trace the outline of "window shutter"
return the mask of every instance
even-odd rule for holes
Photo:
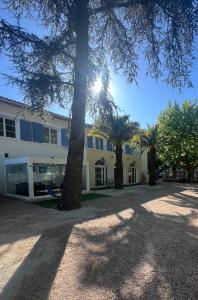
[[[95,139],[96,145],[96,149],[99,149],[99,138],[96,137]]]
[[[43,125],[39,123],[33,122],[32,123],[32,127],[33,141],[35,142],[42,143],[43,141]]]
[[[107,151],[113,151],[112,143],[108,140],[107,141]]]
[[[68,146],[69,142],[67,130],[66,128],[62,128],[61,131],[61,145],[64,146]]]
[[[89,148],[93,148],[93,137],[91,136],[87,136],[87,147]]]
[[[21,119],[20,120],[20,136],[21,140],[28,141],[32,141],[32,123],[28,121]]]
[[[103,150],[103,139],[100,139],[100,149]]]

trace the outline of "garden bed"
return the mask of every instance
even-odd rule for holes
[[[88,193],[86,194],[82,194],[81,197],[81,201],[89,201],[101,198],[110,197],[109,195],[103,194],[92,193]],[[40,206],[40,207],[51,208],[56,208],[57,206],[57,199],[47,199],[49,200],[45,200],[34,202],[34,204]]]

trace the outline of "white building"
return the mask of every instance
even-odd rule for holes
[[[67,119],[60,115],[50,113],[42,119],[36,115],[32,115],[24,104],[0,96],[0,189],[0,193],[12,195],[20,197],[30,201],[42,198],[48,196],[47,186],[51,186],[55,190],[60,189],[64,174],[68,148]],[[88,140],[86,135],[85,140],[85,146],[83,166],[83,179],[82,188],[87,191],[91,188],[95,188],[100,186],[100,181],[98,181],[98,167],[94,166],[92,171],[89,160],[93,158],[93,153],[101,153],[101,158],[111,151],[111,158],[115,156],[113,151],[107,149],[107,141],[104,141],[104,149],[91,149],[91,156],[86,153],[89,146]],[[140,159],[143,163],[139,165],[137,172],[138,177],[135,175],[133,182],[126,178],[124,184],[139,183],[141,175],[147,176],[146,160],[145,155]],[[126,154],[126,160],[132,164],[135,160],[139,161],[141,156],[137,153],[132,155]],[[101,185],[108,186],[108,175],[106,175],[106,179]],[[107,174],[114,172],[113,166],[111,172],[107,168]],[[89,176],[97,177],[94,179]]]

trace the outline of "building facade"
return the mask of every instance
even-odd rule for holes
[[[55,190],[60,190],[64,175],[69,143],[67,125],[67,118],[53,113],[49,113],[42,118],[35,114],[31,114],[27,106],[22,103],[11,100],[6,98],[0,97],[0,193],[16,196],[28,201],[39,200],[49,196],[48,191],[49,186]],[[115,155],[113,147],[109,141],[97,137],[89,136],[90,125],[87,125],[85,135],[85,142],[83,166],[82,175],[83,179],[82,184],[82,189],[86,191],[93,189],[113,186],[114,182]],[[129,185],[138,183],[147,177],[147,153],[141,155],[137,150],[133,151],[128,144],[123,146],[123,158],[124,184]]]

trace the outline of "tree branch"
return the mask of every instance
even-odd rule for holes
[[[130,0],[130,1],[126,1],[118,3],[115,3],[115,1],[110,1],[106,4],[96,8],[90,9],[89,15],[91,16],[92,15],[98,14],[108,10],[119,8],[128,8],[133,5],[138,3],[138,1],[140,5],[142,1],[138,0],[140,1]]]

